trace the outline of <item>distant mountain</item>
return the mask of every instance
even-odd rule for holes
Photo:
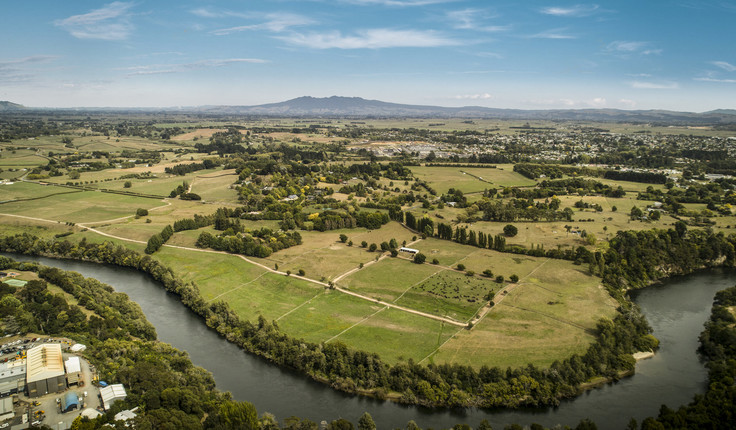
[[[252,106],[208,106],[194,109],[202,113],[290,117],[296,116],[309,117],[332,116],[355,117],[411,117],[434,118],[477,118],[531,120],[562,120],[585,121],[653,123],[668,125],[682,124],[691,125],[721,124],[736,123],[736,110],[716,110],[703,113],[681,112],[661,110],[580,109],[574,110],[527,110],[488,108],[475,106],[457,107],[448,107],[398,104],[366,99],[358,97],[344,97],[334,96],[326,98],[318,98],[306,96],[282,102]]]
[[[0,101],[0,112],[5,111],[13,111],[22,110],[26,109],[25,106],[7,101]]]
[[[113,107],[99,108],[67,108],[63,109],[29,108],[10,102],[0,102],[0,112],[35,111],[96,112],[127,114],[143,112],[157,114],[191,113],[201,115],[234,115],[274,117],[335,117],[358,118],[448,118],[520,120],[524,121],[537,120],[564,121],[644,123],[660,125],[717,126],[727,125],[728,130],[736,127],[736,109],[720,109],[701,113],[658,110],[583,109],[529,110],[489,108],[479,106],[451,107],[399,104],[353,97],[334,96],[325,98],[318,98],[306,96],[282,102],[252,106],[209,106],[154,108],[117,108]]]

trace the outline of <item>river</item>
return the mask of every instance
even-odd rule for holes
[[[218,388],[232,393],[235,399],[252,402],[260,413],[268,411],[280,420],[292,416],[308,418],[316,422],[344,418],[356,423],[365,410],[369,412],[380,429],[404,428],[409,420],[413,420],[422,428],[449,428],[458,423],[466,423],[474,427],[483,419],[487,419],[496,430],[514,422],[525,426],[535,422],[550,428],[558,424],[574,427],[582,418],[590,418],[602,429],[623,429],[632,417],[640,422],[643,418],[657,415],[662,403],[675,408],[690,401],[696,393],[704,393],[707,385],[707,374],[697,354],[698,336],[710,314],[714,293],[733,285],[736,273],[723,270],[713,270],[678,278],[633,293],[632,297],[640,306],[661,342],[660,349],[655,357],[638,363],[635,376],[592,390],[573,400],[565,401],[557,408],[488,411],[475,409],[459,410],[435,410],[397,405],[393,403],[343,394],[289,370],[281,369],[261,359],[247,354],[222,338],[162,287],[142,273],[129,269],[84,262],[4,254],[19,261],[35,261],[95,278],[126,294],[140,305],[149,321],[156,327],[159,339],[189,353],[192,362],[212,372]]]

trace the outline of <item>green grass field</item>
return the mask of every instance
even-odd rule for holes
[[[534,186],[536,182],[514,172],[512,165],[498,165],[497,168],[477,168],[412,166],[411,170],[416,177],[429,183],[439,193],[445,193],[451,188],[458,189],[464,193],[477,193],[492,188],[499,188],[511,186]]]

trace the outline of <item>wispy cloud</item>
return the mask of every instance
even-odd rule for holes
[[[491,32],[501,32],[511,30],[511,25],[485,25],[482,21],[496,17],[494,15],[490,14],[486,11],[479,9],[470,9],[451,11],[447,13],[447,17],[451,22],[454,28],[458,29]]]
[[[310,18],[301,15],[288,13],[272,13],[265,16],[266,21],[258,24],[254,24],[220,29],[212,31],[212,34],[219,35],[226,35],[238,32],[256,30],[264,30],[274,32],[282,32],[293,27],[304,26],[315,24],[316,22]]]
[[[568,7],[547,7],[540,9],[540,13],[556,16],[567,17],[585,17],[593,14],[599,10],[599,6],[595,4],[587,5],[580,4]]]
[[[606,51],[611,53],[622,54],[657,55],[662,53],[662,49],[657,49],[653,47],[651,42],[643,41],[616,41],[609,43],[606,47]]]
[[[259,64],[268,63],[268,60],[249,58],[233,58],[229,59],[210,59],[187,63],[173,64],[155,64],[151,65],[135,66],[122,69],[129,71],[128,76],[150,75],[176,73],[199,69],[219,67],[240,63],[250,63]]]
[[[566,34],[567,28],[559,28],[557,29],[553,29],[545,31],[539,33],[526,36],[527,38],[538,39],[576,39],[577,36]]]
[[[679,85],[677,82],[667,81],[656,82],[638,81],[633,81],[628,84],[635,89],[664,89],[668,90],[679,89]]]
[[[29,56],[16,59],[6,60],[0,60],[0,70],[7,67],[11,66],[15,66],[25,64],[39,63],[44,62],[51,61],[58,58],[58,56],[44,55],[38,55],[34,56]]]
[[[729,72],[733,72],[736,71],[736,66],[724,61],[714,61],[710,63],[720,68]]]
[[[477,94],[473,94],[457,95],[450,98],[461,100],[488,100],[493,99],[492,95],[488,93],[481,93]]]
[[[370,49],[412,47],[437,47],[461,45],[460,41],[446,37],[436,31],[424,30],[370,29],[359,31],[354,35],[344,35],[338,31],[323,33],[312,33],[306,34],[294,33],[277,38],[293,45],[302,46],[315,49]]]
[[[729,83],[731,84],[736,83],[736,79],[728,79],[710,78],[706,77],[704,78],[694,78],[694,80],[699,81],[717,83]]]
[[[81,15],[74,15],[62,20],[55,21],[55,25],[66,30],[76,38],[85,39],[120,40],[127,39],[134,29],[133,25],[129,19],[131,15],[129,11],[133,5],[132,3],[118,2],[113,2],[103,7]]]
[[[45,55],[38,55],[6,60],[0,60],[0,84],[9,84],[25,82],[31,82],[37,77],[36,72],[31,65],[53,61],[58,58],[57,56]]]
[[[457,0],[342,0],[342,2],[351,4],[362,5],[379,5],[395,7],[405,7],[424,6],[452,2]]]

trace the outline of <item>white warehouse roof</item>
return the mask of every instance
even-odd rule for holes
[[[62,376],[65,374],[61,348],[60,344],[43,344],[27,350],[27,383],[44,380],[58,376]]]
[[[108,410],[111,405],[117,400],[122,400],[126,398],[127,394],[122,384],[114,384],[100,389],[100,394],[102,398],[104,410]]]

